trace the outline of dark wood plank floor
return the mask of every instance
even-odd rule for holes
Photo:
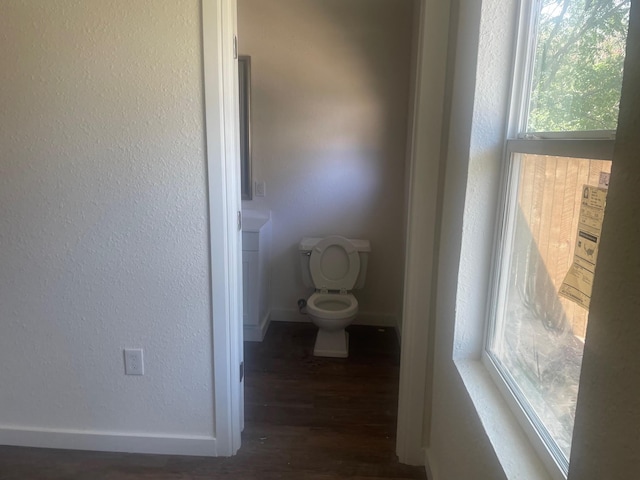
[[[399,479],[425,479],[424,468],[400,465],[394,454],[399,360],[397,341],[394,330],[359,326],[350,326],[350,355],[348,359],[332,359],[312,357],[316,329],[309,323],[272,323],[263,343],[245,343],[246,382],[245,423],[242,448],[236,456],[229,458],[210,458],[127,454],[6,447],[0,447],[0,480],[53,479],[139,480],[144,479],[174,480],[181,479],[300,479],[317,480],[340,479],[384,480]]]

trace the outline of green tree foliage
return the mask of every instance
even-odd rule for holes
[[[531,100],[526,131],[533,132],[616,130],[630,5],[630,0],[541,0]]]

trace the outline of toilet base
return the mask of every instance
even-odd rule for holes
[[[317,335],[314,348],[314,356],[340,358],[348,358],[349,334],[343,329],[330,331],[319,329]]]

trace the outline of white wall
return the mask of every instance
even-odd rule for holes
[[[640,163],[637,158],[640,147],[640,111],[638,107],[640,100],[640,6],[637,2],[632,6],[617,136],[597,270],[594,282],[584,354],[571,455],[569,480],[628,479],[637,476],[640,469],[638,446],[640,427],[640,361],[637,354],[640,341],[640,251],[637,247],[637,240],[640,234],[639,210],[640,204]]]
[[[549,475],[480,360],[483,343],[486,307],[501,169],[503,141],[507,119],[517,4],[515,0],[485,0],[481,2],[462,0],[451,2],[451,27],[456,34],[450,38],[450,83],[451,101],[444,118],[448,120],[446,153],[441,191],[441,219],[435,234],[439,236],[438,247],[435,304],[430,342],[433,346],[430,399],[425,402],[428,429],[425,433],[427,467],[435,480],[464,478],[499,479],[503,478],[548,479]]]
[[[487,293],[480,288],[465,290],[469,299],[460,296],[460,282],[465,282],[465,273],[460,266],[461,259],[463,220],[471,158],[474,123],[474,104],[478,90],[476,80],[478,73],[478,49],[483,2],[461,0],[453,3],[452,26],[458,32],[451,52],[455,75],[447,81],[453,81],[449,132],[444,183],[441,187],[443,194],[439,245],[437,287],[435,315],[434,340],[433,376],[430,418],[431,429],[426,434],[428,467],[436,480],[471,478],[496,480],[506,478],[453,359],[460,356],[460,330],[456,331],[456,313],[460,307],[480,308],[479,315],[483,314],[482,305],[478,306],[471,299],[474,295]],[[467,350],[477,348],[477,334],[471,330],[464,338]],[[463,356],[472,357],[473,353],[466,351]],[[505,112],[498,112],[498,118],[503,118]]]
[[[249,203],[266,205],[273,215],[272,309],[274,319],[290,318],[285,315],[296,309],[296,300],[310,293],[302,284],[297,249],[301,237],[335,234],[372,240],[372,251],[366,287],[357,294],[361,313],[395,317],[400,311],[402,287],[404,181],[413,2],[409,0],[239,0],[239,53],[252,56],[252,136],[254,179],[266,181],[267,197]]]
[[[34,431],[99,433],[211,440],[214,431],[208,245],[203,123],[202,58],[200,2],[196,0],[2,1],[0,20],[0,360],[0,443],[25,441],[20,432]],[[124,376],[122,348],[142,347],[145,355],[145,376]]]

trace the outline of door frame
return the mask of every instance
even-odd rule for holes
[[[435,276],[437,272],[438,199],[444,171],[445,99],[447,91],[445,84],[448,54],[450,1],[419,0],[419,22],[416,52],[413,127],[407,166],[409,170],[402,336],[396,452],[401,463],[426,465],[425,452],[429,442],[431,403],[431,378],[434,345],[430,344],[435,306]],[[234,53],[237,31],[237,0],[202,0],[203,49],[207,158],[207,176],[209,192],[214,381],[216,454],[220,456],[233,455],[239,450],[244,408],[243,385],[239,378],[239,366],[242,361],[242,293],[241,236],[236,227],[236,216],[241,208],[240,196],[239,125],[237,66]]]
[[[396,438],[396,452],[400,462],[412,465],[426,465],[426,451],[428,447],[431,416],[433,357],[433,327],[435,323],[436,283],[439,227],[439,194],[444,178],[444,159],[446,155],[446,84],[449,50],[450,1],[420,0],[418,35],[415,56],[415,88],[412,93],[414,105],[409,159],[407,167],[409,171],[402,328],[398,415]]]
[[[202,31],[203,47],[206,162],[209,210],[209,231],[210,253],[214,407],[216,450],[213,454],[217,456],[233,456],[240,447],[244,416],[244,386],[240,376],[240,367],[243,360],[242,331],[242,289],[241,234],[238,215],[241,210],[240,189],[238,74],[236,54],[236,0],[202,0]]]

